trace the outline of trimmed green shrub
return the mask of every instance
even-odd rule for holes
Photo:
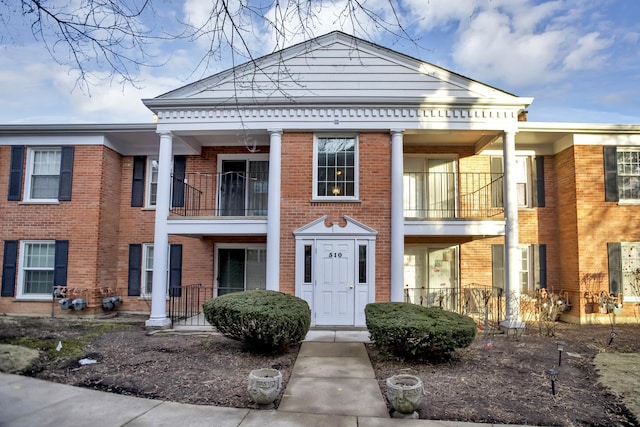
[[[475,336],[477,328],[475,322],[470,317],[447,311],[437,307],[425,307],[408,303],[388,302],[386,303],[370,303],[365,308],[366,322],[373,344],[381,350],[403,359],[429,360],[446,358],[450,357],[455,349],[470,346]]]
[[[227,294],[210,300],[204,303],[203,309],[206,320],[225,336],[245,343],[251,351],[260,353],[279,352],[284,352],[289,345],[303,340],[310,328],[311,314],[308,304],[303,300],[295,296],[274,291],[260,290],[249,291]]]

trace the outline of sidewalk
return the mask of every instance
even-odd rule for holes
[[[398,420],[389,418],[385,403],[363,344],[369,339],[367,331],[310,331],[301,348],[278,410],[256,410],[193,405],[123,396],[48,382],[27,377],[0,373],[0,426],[16,427],[57,426],[69,424],[96,427],[144,426],[293,427],[301,426],[310,427],[375,427],[392,426],[415,427],[470,427],[482,424],[423,420]]]

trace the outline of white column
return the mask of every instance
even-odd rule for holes
[[[172,133],[163,131],[160,135],[160,144],[158,166],[158,175],[155,219],[152,294],[150,318],[146,322],[146,327],[168,327],[171,322],[166,313],[167,275],[169,249],[167,227],[167,219],[169,215],[171,196],[171,178],[172,146]]]
[[[279,277],[280,265],[280,209],[281,187],[281,144],[282,130],[278,129],[270,129],[270,141],[269,164],[268,205],[267,231],[266,270],[266,289],[277,291],[280,289]]]
[[[504,194],[505,214],[505,291],[507,300],[506,307],[506,322],[510,328],[521,327],[520,316],[520,287],[519,283],[520,263],[520,255],[518,231],[518,207],[516,173],[515,138],[515,131],[508,130],[504,132],[503,143]]]
[[[398,130],[392,129],[391,132],[391,301],[396,302],[400,302],[404,301],[404,221],[403,198],[403,130]]]

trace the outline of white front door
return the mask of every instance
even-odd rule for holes
[[[317,246],[318,250],[316,283],[314,299],[314,305],[316,325],[354,325],[355,299],[355,267],[354,240],[317,240]]]

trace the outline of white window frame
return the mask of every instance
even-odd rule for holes
[[[622,265],[622,282],[623,302],[640,302],[640,295],[628,295],[627,290],[630,294],[632,290],[629,284],[631,272],[637,268],[640,268],[640,242],[621,242],[621,252],[620,250]]]
[[[53,245],[54,249],[54,265],[50,268],[39,268],[39,270],[55,271],[55,240],[22,240],[20,243],[19,266],[18,275],[18,286],[16,299],[35,300],[52,300],[53,284],[52,282],[52,291],[47,293],[25,293],[24,290],[26,274],[25,273],[25,263],[26,265],[25,257],[27,252],[26,247],[27,245],[36,244],[44,244]]]
[[[516,151],[515,155],[517,163],[518,159],[525,160],[526,174],[526,181],[516,180],[516,187],[520,184],[525,184],[526,200],[524,204],[520,204],[518,199],[518,209],[527,209],[533,207],[533,160],[536,154],[532,151]],[[492,150],[488,150],[482,153],[491,157],[500,157],[502,166],[501,171],[504,177],[504,154],[502,151]],[[503,188],[502,200],[505,199]],[[516,174],[518,174],[519,170],[516,170]],[[518,168],[517,164],[515,168]]]
[[[312,201],[359,201],[359,135],[351,133],[346,133],[344,134],[314,134],[313,147],[313,182]],[[353,138],[355,143],[354,150],[354,179],[353,183],[354,187],[354,194],[351,196],[342,195],[328,196],[322,196],[318,195],[318,143],[320,138]]]
[[[147,258],[149,249],[154,247],[154,243],[143,243],[143,247],[141,265],[140,299],[152,299],[152,292],[146,292],[146,280],[149,274],[151,274],[151,280],[153,276],[153,257],[151,260],[151,267],[147,269],[146,262]],[[169,265],[167,265],[166,273],[167,277],[167,284],[166,297],[169,298]],[[170,246],[169,244],[168,255],[168,263],[170,263]]]
[[[155,209],[157,203],[152,203],[151,198],[151,192],[152,184],[156,184],[156,202],[157,200],[157,190],[158,176],[157,172],[158,166],[158,157],[148,157],[147,160],[145,178],[145,208]],[[156,179],[154,183],[153,179],[152,181],[154,164],[155,164],[156,174]]]
[[[640,171],[636,174],[628,173],[630,174],[621,174],[620,170],[620,166],[618,160],[618,154],[623,153],[632,152],[639,153],[638,156],[640,156],[640,147],[618,147],[616,151],[616,170],[618,190],[618,196],[620,204],[640,204],[640,193],[637,198],[623,198],[623,192],[620,186],[620,181],[622,176],[636,176],[640,177]]]
[[[57,195],[55,198],[35,198],[31,197],[32,187],[31,183],[34,170],[35,153],[41,151],[56,151],[61,153],[62,151],[61,147],[29,147],[27,150],[27,161],[25,174],[24,189],[23,201],[33,203],[58,203]],[[60,178],[60,171],[58,171],[58,175]],[[60,160],[62,163],[62,158]]]
[[[219,243],[215,244],[214,251],[214,258],[215,262],[214,277],[215,277],[214,284],[214,291],[216,298],[218,295],[219,283],[218,279],[220,274],[219,255],[219,249],[245,249],[245,260],[246,258],[246,251],[251,249],[258,250],[264,250],[266,258],[266,244],[258,243],[251,244],[233,243]],[[246,270],[245,268],[244,277],[244,291],[246,291],[247,282],[246,277]],[[266,281],[266,274],[265,279]]]

